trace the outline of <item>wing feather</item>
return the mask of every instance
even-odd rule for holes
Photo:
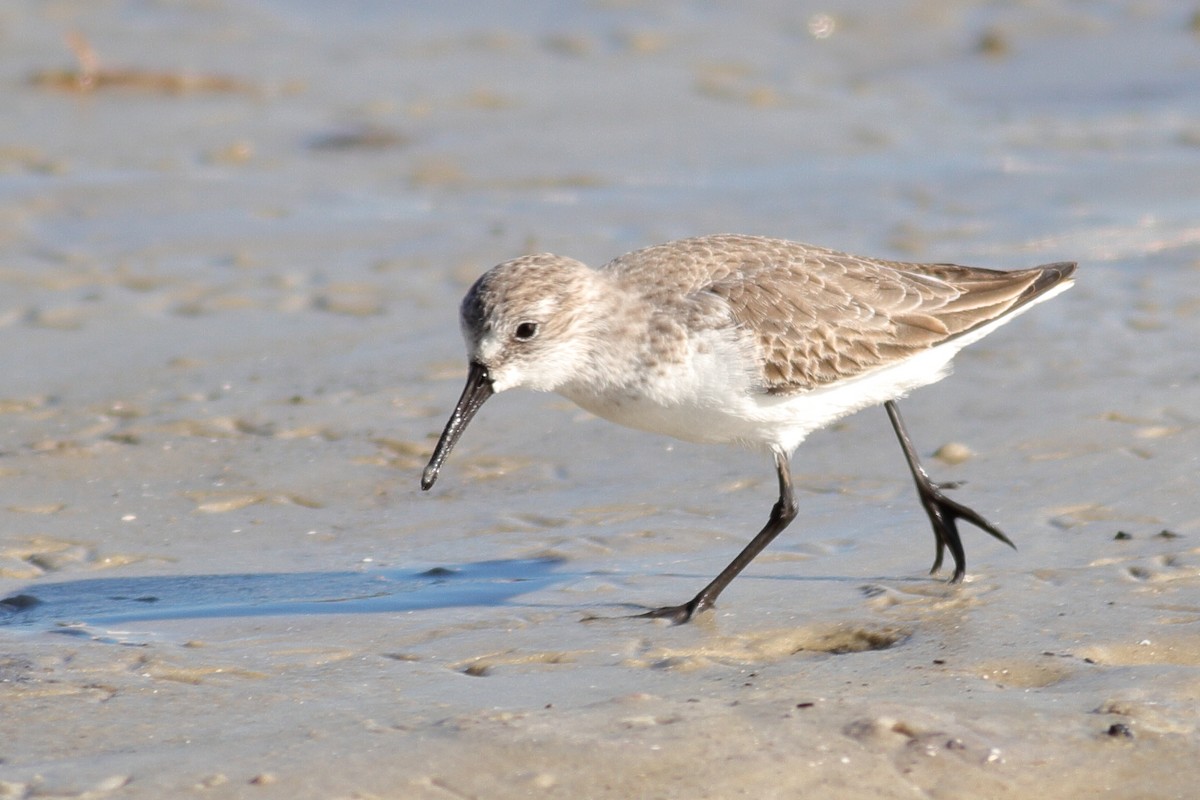
[[[1006,315],[1072,275],[1074,263],[1052,264],[1025,270],[1001,271],[948,264],[926,264],[870,259],[800,243],[752,236],[720,235],[681,240],[627,254],[606,265],[605,270],[634,282],[645,299],[677,323],[683,319],[692,330],[736,325],[750,337],[762,371],[761,391],[782,395],[800,393],[900,361]]]
[[[933,265],[866,259],[811,246],[771,240],[770,258],[751,263],[739,258],[741,267],[703,289],[727,301],[733,320],[754,337],[764,376],[763,391],[784,395],[802,392],[894,363],[1006,315],[1070,274],[1039,284],[1044,268],[1005,272],[946,264]],[[735,252],[747,245],[762,253],[762,242],[732,236],[719,244]]]

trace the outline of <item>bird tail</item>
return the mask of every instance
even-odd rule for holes
[[[1073,284],[1073,277],[1077,267],[1077,262],[1056,262],[1036,267],[1031,270],[1039,272],[1038,277],[1028,286],[1015,303],[1014,307],[1022,305],[1040,297],[1050,290],[1062,291]]]

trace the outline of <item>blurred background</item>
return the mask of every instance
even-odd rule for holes
[[[397,786],[441,758],[440,786],[479,780],[459,796],[526,796],[533,781],[584,769],[569,795],[675,763],[684,795],[781,792],[777,783],[853,773],[869,797],[978,792],[1093,797],[1137,775],[1149,780],[1127,796],[1182,796],[1195,743],[1197,463],[1200,446],[1200,4],[1175,0],[1116,2],[532,0],[517,2],[347,0],[5,0],[0,6],[0,601],[0,686],[8,725],[1,760],[13,792],[99,796],[127,785],[157,797],[224,783],[295,798],[323,779],[327,797]],[[698,448],[596,422],[557,397],[514,392],[489,401],[427,495],[417,481],[466,374],[456,305],[478,273],[515,255],[547,249],[594,264],[671,238],[722,232],[765,234],[875,256],[1013,268],[1066,259],[1081,262],[1078,287],[962,353],[957,375],[906,400],[905,417],[935,479],[970,481],[957,495],[1012,535],[1019,553],[965,531],[972,581],[954,590],[926,580],[933,542],[882,411],[865,411],[803,444],[793,460],[801,517],[727,592],[709,622],[680,629],[577,622],[691,597],[759,527],[775,497],[771,461],[760,453]],[[832,631],[879,649],[856,658],[827,634]],[[532,753],[551,762],[544,773],[520,772]],[[961,458],[934,457],[950,441]]]
[[[261,536],[278,562],[462,553],[458,537],[489,528],[503,541],[623,495],[637,514],[668,513],[713,481],[733,492],[771,482],[757,455],[705,459],[701,474],[666,483],[672,443],[590,424],[559,399],[522,395],[489,406],[431,499],[416,497],[417,474],[457,394],[464,367],[455,314],[460,294],[487,266],[528,251],[553,250],[597,265],[625,251],[678,237],[717,232],[764,233],[877,256],[1013,267],[1060,259],[1084,263],[1075,302],[1030,317],[1049,347],[981,345],[975,359],[996,373],[980,382],[953,381],[914,412],[917,426],[967,409],[959,434],[988,449],[1008,440],[988,419],[1013,414],[1012,392],[1052,388],[1060,394],[1022,402],[1073,408],[1071,425],[1035,417],[1029,435],[1077,436],[1108,414],[1094,450],[1110,449],[1111,419],[1134,421],[1123,437],[1181,416],[1179,349],[1200,306],[1195,281],[1200,248],[1200,8],[1179,3],[795,2],[275,2],[88,2],[12,0],[0,12],[0,335],[9,548],[4,576],[22,581],[64,568],[63,549],[81,564],[128,557],[155,571],[189,552],[188,570],[229,571],[229,554]],[[845,483],[861,464],[817,461],[805,481],[819,495]],[[487,556],[529,555],[532,544],[479,545]],[[709,518],[727,509],[720,501],[693,510]],[[534,495],[513,498],[510,476]],[[877,478],[892,485],[892,463]]]
[[[104,539],[122,527],[153,526],[152,541],[175,541],[159,524],[188,518],[211,501],[232,514],[295,495],[314,507],[365,495],[407,521],[438,505],[408,505],[419,468],[456,395],[463,368],[455,305],[473,278],[493,263],[533,250],[552,250],[597,265],[625,251],[677,237],[718,232],[764,233],[877,256],[1013,267],[1055,260],[1083,261],[1080,295],[1092,306],[1039,314],[1035,325],[1063,340],[1063,362],[1050,369],[1072,385],[1172,356],[1166,339],[1146,341],[1197,310],[1192,286],[1200,248],[1200,7],[1174,2],[1019,3],[913,1],[827,4],[783,2],[392,2],[11,0],[0,12],[0,322],[8,453],[54,467],[14,467],[6,482],[21,507],[52,511],[13,523],[17,531],[75,530],[81,513]],[[558,401],[524,396],[467,436],[494,457],[476,468],[489,476],[512,469],[498,454],[564,453],[526,408]],[[1066,375],[1067,354],[1107,353],[1103,363],[1079,357]],[[1132,381],[1129,391],[1154,391],[1153,379]],[[1168,360],[1156,374],[1175,381],[1177,368]],[[18,564],[12,577],[39,574]]]

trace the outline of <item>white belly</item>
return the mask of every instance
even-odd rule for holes
[[[754,391],[749,380],[732,378],[729,369],[697,374],[694,360],[690,368],[670,371],[643,391],[631,393],[627,390],[597,393],[574,390],[564,387],[563,394],[585,410],[618,424],[697,443],[733,443],[761,447],[776,447],[790,453],[812,432],[856,411],[902,397],[915,388],[936,382],[948,374],[952,357],[972,339],[965,337],[922,352],[903,361],[831,385],[795,395],[777,396]]]

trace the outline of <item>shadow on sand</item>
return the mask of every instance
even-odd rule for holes
[[[563,561],[548,559],[483,561],[423,570],[365,569],[360,571],[163,576],[83,579],[37,585],[0,601],[0,626],[29,626],[69,631],[75,625],[101,626],[142,621],[197,618],[227,618],[289,615],[382,613],[469,606],[496,606],[569,577],[554,571]]]

